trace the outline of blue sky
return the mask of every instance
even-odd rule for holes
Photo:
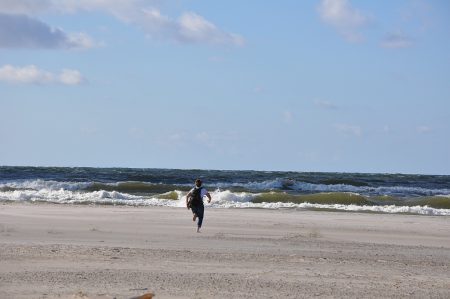
[[[48,0],[0,1],[0,165],[189,168],[357,172],[392,172],[438,174],[450,174],[450,2],[445,0],[365,1],[328,0],[320,1],[235,1]]]

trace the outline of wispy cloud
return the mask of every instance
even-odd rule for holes
[[[6,65],[0,68],[0,81],[11,83],[26,84],[53,84],[74,85],[78,85],[84,82],[85,80],[79,71],[70,69],[66,69],[62,70],[59,74],[56,74],[40,69],[34,65],[30,65],[22,67],[17,67],[10,65]]]
[[[405,6],[401,12],[401,20],[403,23],[407,23],[409,27],[415,28],[418,33],[425,33],[433,26],[434,22],[433,14],[434,10],[433,6],[432,1],[422,0],[416,0],[412,1],[407,1]]]
[[[70,34],[65,33],[63,30],[56,28],[51,28],[50,26],[43,22],[25,15],[13,15],[0,13],[0,48],[53,48],[76,49],[92,48],[95,44],[93,41],[88,35],[82,33]]]
[[[410,47],[413,45],[413,41],[410,37],[400,32],[396,32],[398,33],[391,33],[385,36],[381,43],[381,46],[385,48],[405,48]]]
[[[183,42],[200,43],[227,44],[241,46],[244,44],[244,39],[239,35],[223,31],[218,28],[212,23],[203,18],[203,17],[192,12],[188,12],[183,14],[179,19],[174,22],[176,33],[174,37]]]
[[[146,134],[145,130],[143,128],[137,127],[130,127],[128,131],[128,135],[134,139],[140,140],[145,138]]]
[[[424,134],[428,133],[432,131],[432,128],[426,125],[421,125],[416,128],[416,132],[420,134]]]
[[[258,85],[253,88],[253,92],[256,94],[261,94],[265,93],[266,90],[265,87],[261,85]]]
[[[292,122],[294,119],[294,114],[290,111],[284,111],[283,114],[283,121],[286,123],[292,123]]]
[[[434,27],[435,17],[432,1],[420,0],[415,0],[411,1],[406,1],[404,5],[401,6],[395,22],[395,27],[387,32],[381,41],[380,46],[386,48],[395,49],[408,48],[413,46],[417,43],[421,41],[421,37],[427,34],[430,29]],[[405,31],[410,33],[411,35],[406,34]]]
[[[358,42],[364,39],[359,30],[368,23],[369,17],[355,8],[353,8],[348,0],[322,0],[318,8],[321,19],[335,28],[341,36],[342,35],[347,41],[354,42]]]
[[[89,126],[82,126],[84,127],[80,127],[80,131],[82,135],[87,136],[95,136],[99,134],[100,132],[100,131],[97,127]]]
[[[334,110],[338,108],[338,106],[329,101],[323,100],[314,100],[314,105],[322,109],[329,110]]]
[[[348,136],[352,136],[361,137],[363,132],[361,127],[356,125],[342,124],[335,124],[334,127],[338,133],[340,133]]]
[[[238,149],[236,144],[239,144],[240,139],[239,135],[235,132],[221,132],[209,133],[202,131],[204,132],[199,132],[194,135],[196,137],[191,141],[194,142],[190,145],[205,147],[211,150],[220,155],[234,155],[238,153]]]
[[[227,45],[242,46],[245,42],[244,38],[237,34],[228,32],[219,28],[215,24],[194,12],[183,12],[179,18],[172,18],[163,14],[157,7],[149,5],[154,1],[132,0],[112,0],[108,1],[102,0],[81,0],[77,1],[57,0],[45,0],[41,1],[21,0],[7,1],[0,2],[0,12],[11,14],[18,14],[35,15],[47,12],[59,14],[64,13],[76,13],[82,11],[98,11],[112,15],[120,21],[128,24],[132,24],[142,29],[150,38],[170,40],[182,43],[195,43]]]
[[[213,133],[204,131],[192,132],[185,132],[173,132],[175,133],[165,135],[157,140],[158,145],[169,150],[197,150],[201,148],[206,148],[220,154],[235,154],[237,150],[236,147],[240,140],[238,133],[229,131],[230,132],[215,132]]]

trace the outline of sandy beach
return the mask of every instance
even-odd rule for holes
[[[86,206],[16,203],[2,203],[0,207],[0,298],[131,298],[151,292],[158,298],[307,298],[316,296],[322,298],[378,298],[383,297],[450,298],[450,217],[286,210],[240,209],[207,209],[202,233],[196,233],[190,211],[180,208],[107,206]]]

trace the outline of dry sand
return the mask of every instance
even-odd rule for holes
[[[156,293],[156,298],[288,298],[331,297],[376,298],[385,297],[450,298],[450,217],[441,217],[308,211],[241,209],[207,209],[202,233],[197,234],[189,210],[180,208],[101,206],[81,206],[38,204],[9,204],[0,204],[0,298],[130,298],[150,292]]]

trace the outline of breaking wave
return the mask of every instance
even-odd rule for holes
[[[411,197],[420,196],[424,197],[441,196],[450,196],[450,189],[446,188],[436,189],[432,189],[420,187],[398,186],[380,186],[376,187],[363,185],[356,186],[356,182],[350,182],[343,180],[328,180],[326,184],[311,183],[286,179],[278,179],[260,182],[232,183],[221,182],[209,184],[209,187],[230,190],[234,192],[248,192],[252,193],[270,191],[290,191],[304,194],[319,193],[356,193],[368,196],[382,196]],[[0,191],[29,190],[40,190],[44,189],[55,190],[63,189],[73,191],[114,191],[132,194],[157,194],[176,190],[187,191],[191,188],[191,184],[170,184],[133,181],[113,182],[109,183],[101,182],[77,182],[46,180],[38,179],[36,180],[27,180],[7,182],[0,183]]]
[[[312,183],[297,181],[282,179],[284,180],[278,180],[259,182],[254,182],[240,185],[236,184],[232,185],[235,187],[241,187],[252,190],[287,190],[312,193],[315,192],[349,192],[367,194],[392,195],[411,195],[422,196],[445,195],[450,195],[450,189],[431,189],[420,187],[396,186],[377,186],[379,187],[369,186],[365,183],[360,183],[359,185],[355,182],[350,182],[343,180],[330,180],[325,183]]]
[[[204,179],[207,188],[211,193],[213,200],[209,207],[224,208],[300,209],[392,213],[406,213],[432,215],[450,215],[450,176],[428,175],[334,173],[239,171],[162,169],[100,168],[16,167],[8,167],[0,166],[0,202],[43,202],[59,204],[118,205],[185,207],[185,197],[194,179],[198,177]]]
[[[213,199],[212,203],[205,205],[216,208],[242,208],[289,209],[335,210],[342,211],[392,213],[403,213],[446,216],[450,216],[450,196],[421,197],[407,200],[402,200],[392,197],[367,197],[357,193],[339,192],[308,194],[291,194],[284,192],[266,192],[260,193],[224,191],[218,189],[211,193]],[[62,204],[90,204],[113,205],[150,206],[185,207],[185,198],[187,191],[181,190],[172,190],[155,194],[132,194],[123,192],[102,190],[86,191],[91,187],[78,185],[82,190],[71,189],[57,188],[60,184],[45,182],[46,188],[35,190],[29,185],[24,189],[16,190],[11,186],[2,186],[0,193],[0,201],[27,202],[42,202]]]
[[[128,181],[124,182],[105,183],[97,182],[72,182],[48,181],[39,179],[37,180],[29,180],[8,182],[0,184],[0,191],[29,190],[40,190],[44,189],[53,190],[61,190],[59,189],[74,191],[113,191],[131,193],[148,193],[155,194],[174,190],[174,188],[182,190],[189,190],[191,185],[183,185],[157,184],[153,183]]]

